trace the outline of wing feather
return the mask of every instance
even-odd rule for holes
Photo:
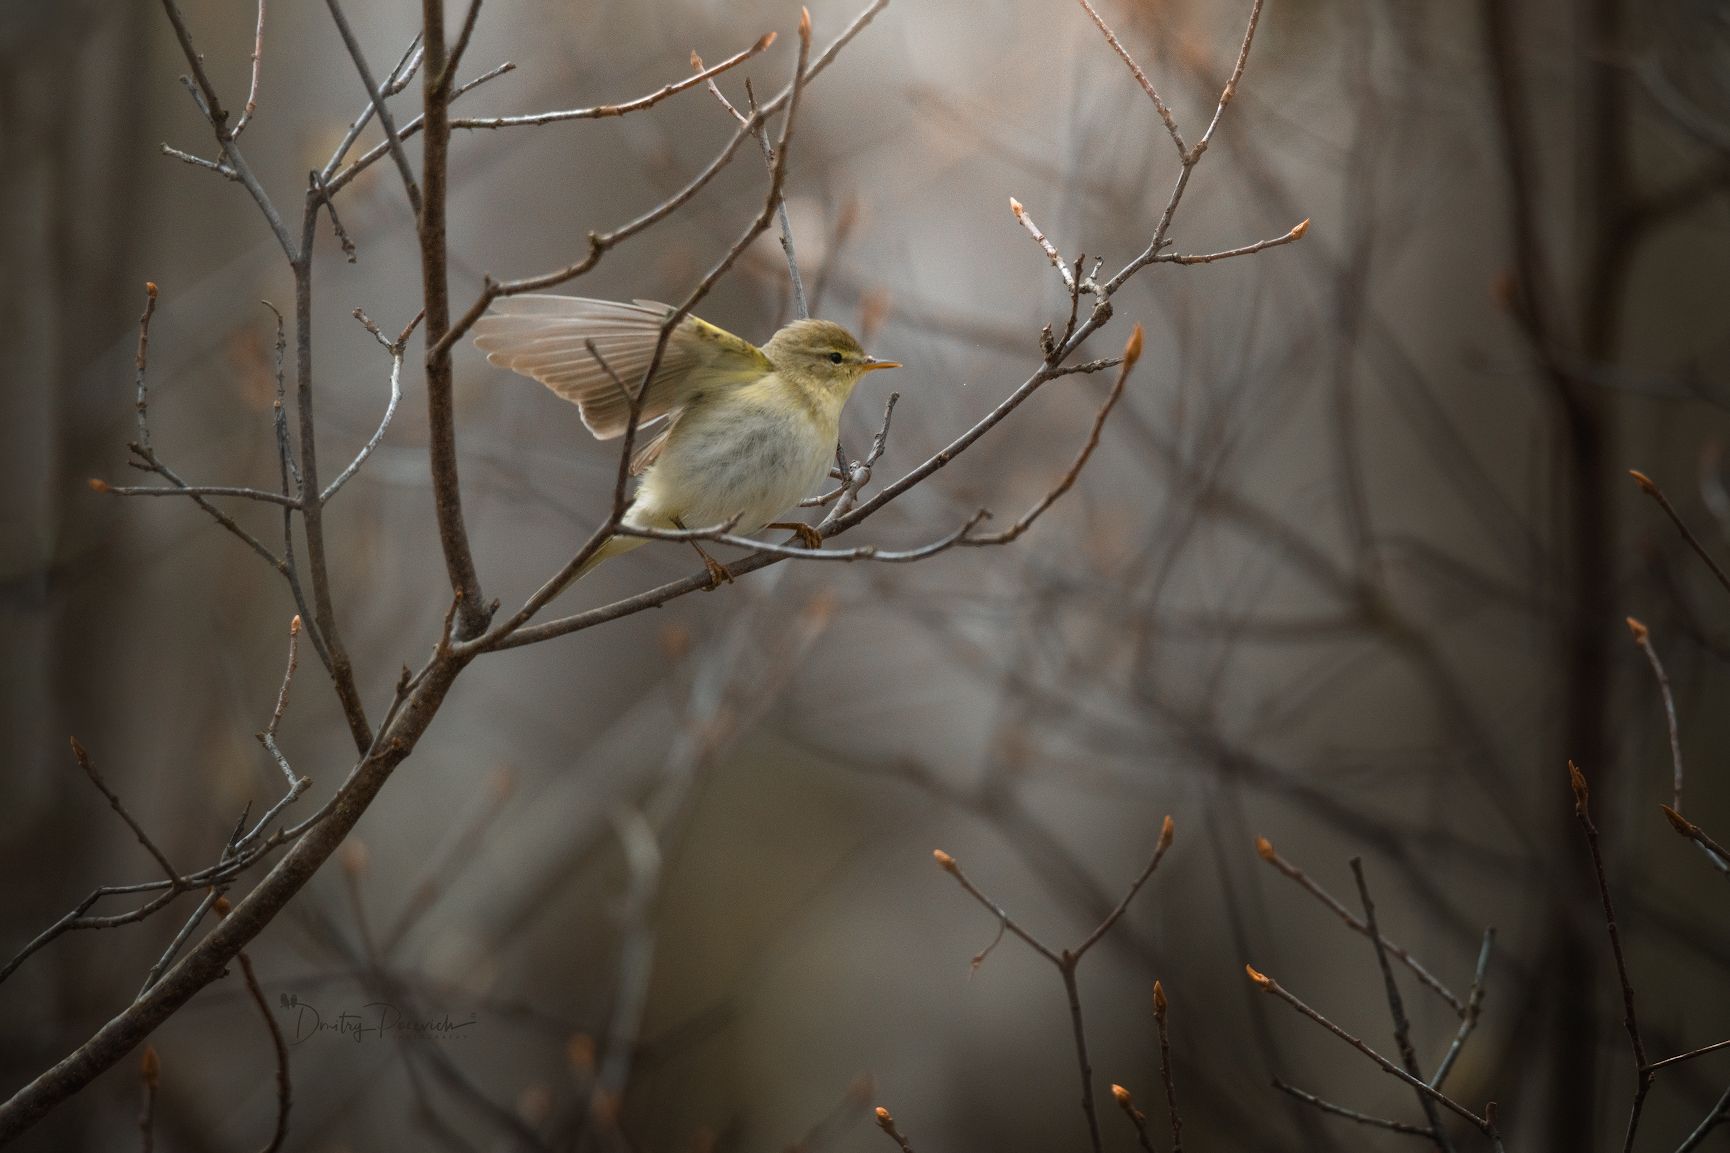
[[[538,381],[562,397],[578,405],[585,424],[599,440],[621,436],[629,420],[630,404],[619,384],[635,389],[649,368],[665,317],[673,310],[664,305],[640,300],[631,304],[557,295],[524,295],[500,299],[475,325],[475,344],[496,364]],[[696,317],[687,317],[673,332],[643,398],[640,425],[680,411],[702,388],[747,383],[772,369],[767,357],[752,344]],[[591,341],[610,374],[587,347]]]

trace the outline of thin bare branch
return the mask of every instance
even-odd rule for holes
[[[1640,470],[1629,470],[1629,475],[1644,492],[1658,503],[1688,544],[1707,566],[1722,586],[1730,592],[1730,577],[1711,555],[1685,522],[1658,485]]]
[[[339,0],[327,0],[327,7],[353,62],[377,116],[404,185],[407,197],[417,217],[421,211],[421,192],[415,178],[387,102],[373,76],[362,49],[341,7]]]
[[[1492,926],[1484,931],[1473,979],[1460,1023],[1446,1053],[1429,1081],[1432,1088],[1441,1089],[1470,1036],[1475,1029],[1481,1014],[1481,1008],[1486,989],[1485,978],[1495,939],[1495,930]]]
[[[1432,1134],[1428,1128],[1373,1116],[1332,1103],[1290,1085],[1277,1077],[1271,1082],[1274,1088],[1323,1112],[1348,1119],[1363,1125],[1403,1134],[1431,1138]]]
[[[233,136],[238,139],[256,111],[259,90],[266,14],[265,0],[258,0],[255,39],[251,62],[251,75],[248,95],[241,114],[234,127]]]
[[[1079,286],[1077,278],[1060,254],[1039,228],[1020,201],[1012,196],[1009,201],[1012,212],[1016,219],[1032,237],[1044,253],[1051,264],[1060,274],[1066,288],[1073,296]]]
[[[664,100],[726,72],[763,52],[775,41],[776,33],[766,34],[751,46],[712,67],[702,69],[692,76],[668,84],[645,96],[617,103],[530,114],[490,117],[452,118],[450,126],[454,129],[495,129],[537,126],[568,121],[600,119],[621,116],[652,107]]]
[[[1658,687],[1665,716],[1673,771],[1673,794],[1671,808],[1678,812],[1682,810],[1682,799],[1684,788],[1684,768],[1676,709],[1668,677],[1655,649],[1650,640],[1649,631],[1645,625],[1634,617],[1627,617],[1626,623],[1637,646],[1641,649],[1653,671]]]
[[[1172,1132],[1172,1153],[1182,1153],[1182,1120],[1177,1101],[1171,1058],[1168,1025],[1168,1001],[1162,982],[1156,978],[1153,989],[1153,1004],[1160,1049],[1160,1072],[1167,1103],[1169,1119]]]
[[[1173,842],[1175,825],[1172,817],[1167,815],[1163,821],[1153,854],[1140,875],[1134,880],[1124,896],[1082,943],[1070,952],[1078,960],[1103,938],[1123,915],[1140,889],[1150,879]]]
[[[139,842],[157,862],[176,887],[184,887],[185,883],[180,874],[150,838],[117,795],[107,784],[96,768],[88,753],[75,737],[69,741],[77,763],[92,783],[132,831]]]
[[[1155,262],[1173,263],[1186,266],[1206,264],[1225,259],[1253,254],[1299,240],[1307,233],[1311,221],[1307,218],[1279,237],[1260,241],[1246,246],[1205,254],[1160,253],[1153,258]]]
[[[1145,73],[1124,47],[1114,32],[1107,24],[1088,0],[1078,0],[1082,7],[1104,36],[1110,46],[1130,70],[1137,82],[1152,101],[1176,148],[1181,159],[1188,156],[1188,150],[1171,111],[1162,99]]]

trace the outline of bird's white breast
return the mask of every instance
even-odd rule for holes
[[[708,527],[742,513],[736,532],[756,532],[816,491],[827,475],[838,430],[839,405],[832,414],[824,404],[818,411],[789,400],[784,383],[772,377],[730,393],[721,404],[702,399],[682,412],[659,459],[646,474],[630,514],[633,522],[666,525],[676,518],[688,528]]]

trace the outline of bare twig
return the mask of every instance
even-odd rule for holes
[[[288,1132],[289,1115],[292,1104],[292,1086],[287,1045],[280,1026],[271,1010],[248,954],[243,950],[236,955],[249,996],[258,1010],[270,1035],[275,1061],[275,1077],[277,1092],[277,1108],[275,1124],[271,1137],[260,1153],[277,1153],[285,1142]],[[225,919],[232,908],[226,898],[219,898],[215,905],[218,916]]]
[[[386,99],[375,81],[362,49],[341,7],[339,0],[327,0],[327,7],[353,62],[386,136],[391,155],[400,173],[410,204],[418,218],[421,211],[422,197]]]
[[[1159,253],[1153,258],[1155,262],[1173,263],[1186,266],[1200,265],[1235,257],[1250,255],[1299,240],[1307,233],[1311,221],[1307,218],[1287,232],[1277,237],[1260,241],[1244,246],[1222,251],[1204,254]]]
[[[1706,1045],[1668,1058],[1655,1061],[1646,1067],[1648,1071],[1654,1071],[1673,1065],[1683,1063],[1704,1055],[1730,1047],[1730,1039]]]
[[[233,128],[233,136],[237,138],[248,124],[256,110],[259,89],[266,13],[265,0],[258,0],[255,39],[251,62],[251,75],[248,95],[241,114]]]
[[[1676,1153],[1687,1153],[1699,1147],[1712,1130],[1730,1120],[1730,1088],[1726,1091],[1703,1119],[1698,1127],[1678,1146]]]
[[[1482,1003],[1485,993],[1485,978],[1495,938],[1495,928],[1487,928],[1484,933],[1473,979],[1459,1026],[1446,1052],[1429,1081],[1432,1088],[1440,1089],[1476,1026],[1480,1016]]]
[[[177,888],[185,887],[185,881],[160,849],[153,842],[114,791],[107,784],[96,768],[88,753],[75,737],[69,741],[76,762],[93,784],[132,831],[139,842],[150,854]]]
[[[1600,850],[1598,830],[1590,814],[1588,784],[1581,770],[1570,760],[1568,764],[1569,779],[1574,798],[1575,816],[1586,837],[1622,994],[1625,1028],[1631,1043],[1634,1058],[1636,1085],[1623,1147],[1624,1153],[1632,1149],[1645,1100],[1652,1083],[1653,1075],[1648,1065],[1635,1009],[1635,997],[1626,962]]]
[[[1104,36],[1110,46],[1123,61],[1139,84],[1152,101],[1174,144],[1180,157],[1187,160],[1188,150],[1171,111],[1162,99],[1143,70],[1130,55],[1110,28],[1088,0],[1079,0],[1082,7]]]
[[[380,94],[388,98],[403,91],[419,67],[422,57],[421,34],[417,31],[384,84]],[[321,172],[321,177],[326,181],[330,180],[356,140],[376,113],[369,95],[367,103],[361,112],[355,117]],[[406,125],[400,137],[404,139],[410,130]],[[388,150],[388,141],[380,147]]]
[[[898,1129],[893,1117],[886,1108],[880,1106],[875,1108],[874,1115],[875,1121],[879,1128],[891,1137],[904,1153],[915,1153],[909,1141]]]
[[[1658,686],[1665,715],[1673,770],[1673,795],[1671,807],[1680,813],[1684,786],[1684,771],[1677,716],[1669,679],[1650,639],[1648,627],[1634,617],[1627,617],[1626,623],[1637,646],[1641,649],[1653,671]]]
[[[766,50],[776,40],[776,34],[772,32],[764,35],[751,46],[711,67],[701,69],[694,75],[667,85],[642,97],[616,103],[522,115],[452,119],[449,126],[454,129],[494,129],[535,126],[568,121],[600,119],[620,116],[652,107],[664,100],[730,70]]]
[[[1730,592],[1730,577],[1710,554],[1688,526],[1657,484],[1640,470],[1629,470],[1629,475],[1645,494],[1657,502],[1689,545],[1707,566],[1722,586]]]
[[[1697,843],[1721,872],[1730,875],[1730,851],[1710,836],[1697,825],[1669,806],[1660,806],[1677,833]]]
[[[1155,1149],[1147,1128],[1147,1115],[1136,1106],[1129,1091],[1120,1084],[1113,1083],[1110,1087],[1111,1094],[1136,1131],[1138,1142],[1144,1153],[1155,1153]]]
[[[139,332],[135,362],[136,417],[140,444],[148,451],[150,447],[147,413],[147,377],[149,329],[158,298],[158,290],[155,282],[146,282],[146,303],[139,320]]]
[[[1044,253],[1051,264],[1060,274],[1067,289],[1074,295],[1080,286],[1077,275],[1073,273],[1062,257],[1026,211],[1021,202],[1012,196],[1009,202],[1013,215],[1032,237]]]
[[[1365,936],[1369,935],[1369,927],[1299,868],[1281,857],[1267,838],[1258,836],[1255,844],[1259,856],[1278,871],[1294,881],[1332,911],[1351,929]],[[1466,1005],[1406,950],[1383,936],[1380,942],[1388,953],[1401,961],[1420,981],[1449,1003],[1457,1013],[1464,1016]]]
[[[1163,821],[1153,854],[1143,870],[1132,883],[1124,896],[1082,943],[1070,951],[1077,961],[1106,935],[1122,916],[1143,885],[1150,879],[1173,842],[1175,826],[1172,817],[1167,815]]]
[[[1385,945],[1377,926],[1374,904],[1368,889],[1361,858],[1353,857],[1350,863],[1364,912],[1367,935],[1373,943],[1383,979],[1393,1025],[1396,1043],[1404,1068],[1413,1078],[1421,1081],[1423,1077],[1410,1036],[1410,1026]],[[1442,1127],[1435,1103],[1428,1094],[1434,1087],[1425,1082],[1425,1090],[1418,1093],[1419,1103],[1427,1119],[1432,1141],[1438,1149],[1451,1150],[1452,1146]]]
[[[1096,416],[1086,441],[1069,468],[1054,487],[1010,527],[999,532],[975,536],[964,543],[975,546],[1007,544],[1017,539],[1031,527],[1033,523],[1072,487],[1098,445],[1105,422],[1121,396],[1131,371],[1142,352],[1144,331],[1138,322],[1126,343],[1118,374]]]
[[[1246,964],[1246,972],[1253,983],[1286,1003],[1368,1057],[1384,1071],[1411,1086],[1446,1108],[1465,1119],[1487,1135],[1493,1133],[1493,1122],[1486,1116],[1480,1116],[1450,1097],[1413,1076],[1357,1038],[1319,1013],[1287,990],[1271,977]]]
[[[1160,1047],[1160,1068],[1172,1133],[1172,1153],[1182,1153],[1182,1121],[1177,1101],[1172,1066],[1168,1028],[1168,1003],[1162,982],[1156,978],[1153,989],[1153,1006]]]
[[[1274,1088],[1325,1113],[1342,1117],[1363,1125],[1399,1133],[1433,1139],[1433,1133],[1429,1128],[1373,1116],[1332,1103],[1290,1085],[1276,1076],[1271,1083]]]
[[[254,199],[284,252],[292,262],[297,256],[297,250],[278,211],[242,154],[227,123],[228,116],[205,70],[202,55],[193,43],[188,25],[174,0],[162,0],[163,6],[190,69],[201,108],[209,121],[229,167]]]
[[[328,502],[356,473],[381,442],[393,418],[401,398],[401,374],[407,337],[419,321],[418,315],[396,342],[386,342],[380,337],[391,357],[390,392],[385,411],[375,432],[361,448],[352,462],[325,489],[319,496],[320,502]],[[357,308],[354,314],[360,319],[365,315]]]

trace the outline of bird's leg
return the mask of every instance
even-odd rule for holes
[[[797,534],[803,547],[813,550],[821,549],[823,539],[816,529],[809,525],[801,522],[772,522],[764,527],[771,529],[783,529],[791,531]]]
[[[726,567],[708,554],[696,540],[688,541],[704,562],[710,579],[710,589],[714,588],[723,583],[733,583],[734,577]],[[674,517],[671,522],[682,531],[688,531],[681,519]]]

